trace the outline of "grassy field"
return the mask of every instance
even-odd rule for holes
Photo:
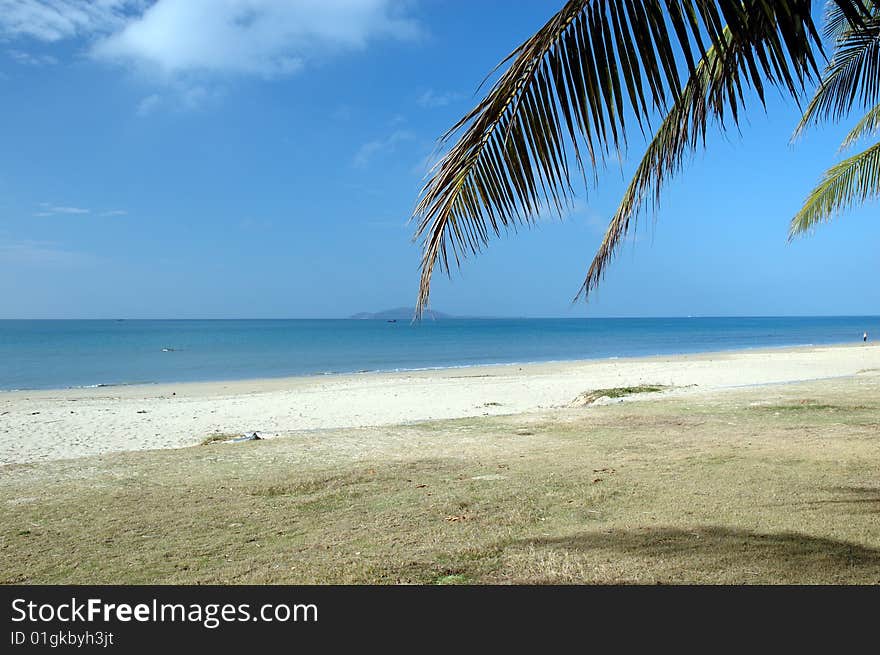
[[[553,410],[535,414],[423,423],[396,427],[305,433],[288,438],[136,453],[0,468],[0,582],[16,583],[880,583],[880,375],[868,372],[854,378],[702,394],[698,393],[647,394],[638,401]]]

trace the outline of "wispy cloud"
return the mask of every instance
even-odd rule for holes
[[[434,108],[447,106],[456,101],[462,98],[462,95],[456,92],[438,92],[432,89],[428,89],[419,95],[416,103],[425,108]]]
[[[40,203],[40,211],[34,214],[36,216],[50,216],[58,214],[71,214],[75,215],[82,214],[87,214],[92,213],[90,209],[68,206],[61,206],[43,202],[45,203]]]
[[[365,167],[378,155],[394,152],[401,143],[413,140],[415,137],[413,133],[407,130],[396,130],[387,137],[370,141],[362,145],[355,154],[353,161],[354,165],[358,167]]]
[[[444,153],[436,144],[432,149],[419,160],[412,168],[412,173],[424,178],[428,177],[434,168],[442,159]]]
[[[0,264],[11,264],[17,266],[76,266],[94,261],[94,257],[86,253],[70,250],[54,242],[27,240],[9,242],[0,242]]]
[[[187,111],[200,110],[224,97],[225,87],[219,84],[206,84],[194,83],[190,80],[172,80],[162,89],[162,93],[153,93],[146,96],[139,101],[135,110],[136,117],[146,118],[160,111]]]
[[[39,210],[32,214],[36,217],[49,217],[59,215],[85,215],[90,214],[104,217],[121,216],[127,215],[129,211],[122,209],[115,209],[99,211],[93,211],[92,209],[73,206],[64,206],[46,202],[39,204]]]
[[[140,117],[145,117],[151,114],[161,105],[162,99],[159,94],[150,94],[142,99],[138,104],[136,111],[136,115]]]
[[[384,219],[377,219],[367,220],[364,224],[368,227],[378,229],[409,229],[410,227],[408,219],[392,218],[388,218]]]
[[[343,104],[337,107],[331,114],[331,118],[337,121],[348,121],[353,117],[354,113],[353,109],[349,105]]]
[[[265,232],[269,231],[275,226],[272,220],[261,218],[247,217],[239,222],[239,226],[245,231],[260,232]]]
[[[31,53],[14,49],[10,49],[6,51],[10,58],[20,64],[30,66],[49,66],[57,64],[58,60],[53,56],[45,54]]]

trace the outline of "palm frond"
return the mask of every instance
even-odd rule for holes
[[[831,0],[827,0],[825,9],[823,34],[826,39],[834,41],[841,37],[843,33],[859,26],[873,12],[876,3],[872,0],[863,0],[862,7],[855,7],[856,11],[852,12],[853,8]]]
[[[849,148],[863,137],[876,133],[880,127],[880,103],[878,103],[867,112],[859,121],[847,135],[841,145],[839,151],[845,150]]]
[[[791,221],[789,235],[789,240],[803,234],[821,222],[830,220],[838,213],[856,204],[880,195],[880,142],[864,151],[845,160],[829,169],[808,197],[801,209]]]
[[[725,48],[710,48],[689,79],[682,93],[658,129],[647,149],[609,225],[576,298],[585,297],[598,286],[608,265],[650,196],[656,209],[659,205],[663,183],[681,168],[686,154],[696,149],[705,136],[708,117],[714,115],[723,123],[726,107],[731,106],[735,112],[737,97],[727,97],[733,88],[726,83],[741,61],[740,53],[737,47],[744,45],[732,43],[730,30],[725,29],[723,33]],[[742,100],[740,86],[738,100]]]
[[[824,72],[819,86],[808,104],[792,138],[796,139],[810,126],[822,120],[839,120],[847,115],[856,104],[866,108],[873,105],[880,91],[880,10],[871,2],[867,8],[868,13],[861,23],[854,24],[838,18],[835,23],[835,51]]]
[[[633,115],[640,126],[649,127],[652,115],[679,101],[682,91],[678,61],[685,62],[690,76],[711,47],[721,54],[734,43],[741,59],[722,82],[728,89],[706,105],[706,115],[691,114],[702,131],[708,118],[726,113],[736,124],[743,86],[752,86],[763,103],[765,82],[796,96],[818,71],[813,51],[822,47],[811,17],[808,0],[570,0],[539,30],[508,57],[509,65],[484,98],[443,137],[444,143],[460,136],[432,172],[414,212],[417,228],[415,238],[422,239],[421,277],[417,313],[427,306],[434,267],[447,271],[463,257],[480,251],[492,237],[519,225],[533,224],[540,212],[552,207],[561,215],[572,200],[570,154],[580,172],[595,172],[604,165],[606,155],[626,145],[626,115]],[[849,17],[859,17],[862,6],[860,0],[834,0]],[[726,43],[725,24],[731,44]]]

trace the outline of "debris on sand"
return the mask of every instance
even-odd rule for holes
[[[237,443],[247,441],[261,440],[265,437],[261,437],[256,431],[252,433],[243,435],[239,437],[231,439],[228,443]]]

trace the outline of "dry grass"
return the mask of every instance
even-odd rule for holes
[[[217,445],[243,435],[239,434],[219,433],[212,433],[201,441],[200,445],[206,446],[211,445]]]
[[[400,427],[306,433],[288,438],[136,453],[0,468],[0,496],[4,517],[0,531],[0,580],[7,583],[689,583],[880,583],[880,376],[733,391],[711,396],[692,393],[650,401],[524,415],[422,423]]]

